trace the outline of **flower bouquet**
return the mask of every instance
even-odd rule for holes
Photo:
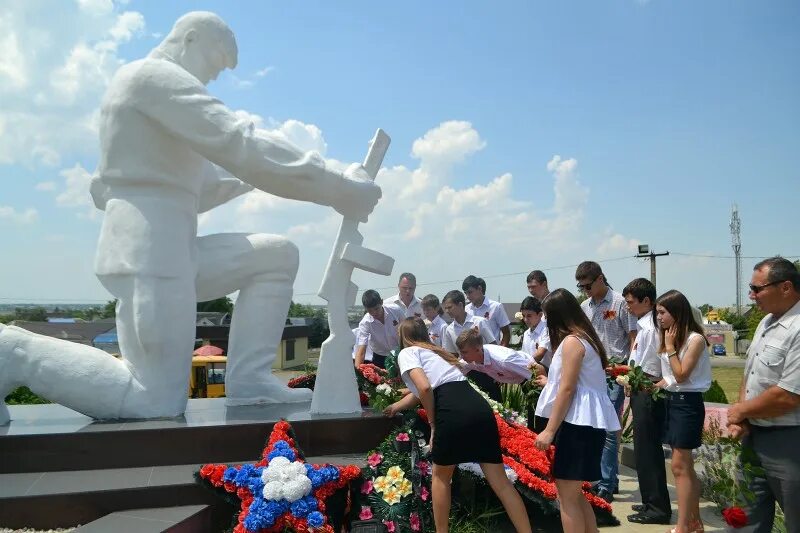
[[[385,524],[389,532],[401,533],[427,531],[433,531],[433,525],[430,482],[431,466],[427,460],[420,457],[412,449],[414,442],[419,436],[414,433],[409,424],[394,431],[372,452],[367,457],[367,465],[362,471],[363,483],[353,510],[359,520],[379,519]],[[408,443],[399,450],[397,443]]]
[[[649,392],[654,400],[662,399],[665,395],[662,389],[655,386],[653,381],[643,370],[641,366],[636,365],[614,364],[605,369],[610,388],[612,381],[628,390],[637,392],[642,391]]]
[[[340,530],[347,511],[350,484],[360,476],[360,470],[356,465],[340,466],[305,463],[303,454],[296,446],[294,435],[288,422],[283,420],[276,423],[262,454],[262,459],[256,463],[230,466],[223,464],[207,464],[202,466],[196,476],[199,482],[217,492],[240,509],[235,519],[234,533],[276,533],[286,531],[305,533],[311,530],[332,533]]]
[[[394,388],[389,382],[383,382],[375,387],[374,394],[370,397],[369,402],[370,406],[377,411],[383,411],[385,408],[399,400],[402,396],[400,392]]]

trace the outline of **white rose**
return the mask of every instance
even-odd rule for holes
[[[616,377],[616,382],[621,386],[627,386],[629,382],[629,377],[626,375],[621,375]]]
[[[522,312],[516,312],[514,316],[515,320],[520,321],[524,320],[523,319],[523,315]]]

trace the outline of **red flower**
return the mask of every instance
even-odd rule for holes
[[[421,408],[420,408],[418,409],[417,410],[417,414],[420,419],[429,424],[429,420],[426,413],[425,409]]]
[[[360,402],[361,406],[367,406],[369,401],[369,399],[368,395],[364,392],[359,392],[359,394]]]
[[[631,369],[628,365],[613,365],[615,366],[610,366],[605,369],[606,373],[610,376],[614,378],[619,377],[617,376],[625,375],[629,373]]]
[[[728,525],[734,528],[740,528],[746,526],[749,521],[745,512],[741,507],[734,506],[724,509],[722,512],[723,517]]]
[[[603,318],[606,320],[613,320],[617,315],[616,311],[612,309],[608,309],[610,310],[606,310],[603,314]]]

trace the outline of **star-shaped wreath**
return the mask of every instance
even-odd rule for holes
[[[297,447],[290,424],[282,419],[275,424],[262,454],[262,459],[257,463],[232,466],[221,464],[207,464],[202,466],[197,475],[202,482],[224,492],[229,498],[240,502],[240,511],[233,533],[276,533],[288,530],[305,533],[311,530],[334,533],[326,509],[326,500],[341,489],[346,489],[349,504],[349,483],[360,476],[360,468],[355,465],[341,466],[308,464]]]

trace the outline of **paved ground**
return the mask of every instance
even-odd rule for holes
[[[672,526],[660,525],[644,525],[631,523],[626,520],[627,516],[633,513],[631,507],[634,504],[641,502],[635,470],[620,465],[620,493],[616,495],[613,505],[614,514],[622,522],[619,527],[602,528],[602,531],[621,533],[625,532],[662,533],[669,531]],[[705,525],[705,532],[725,531],[725,524],[715,505],[711,502],[701,501],[701,516]],[[674,487],[670,486],[671,501],[673,502],[673,527],[677,518],[677,507],[675,503],[677,499]]]

